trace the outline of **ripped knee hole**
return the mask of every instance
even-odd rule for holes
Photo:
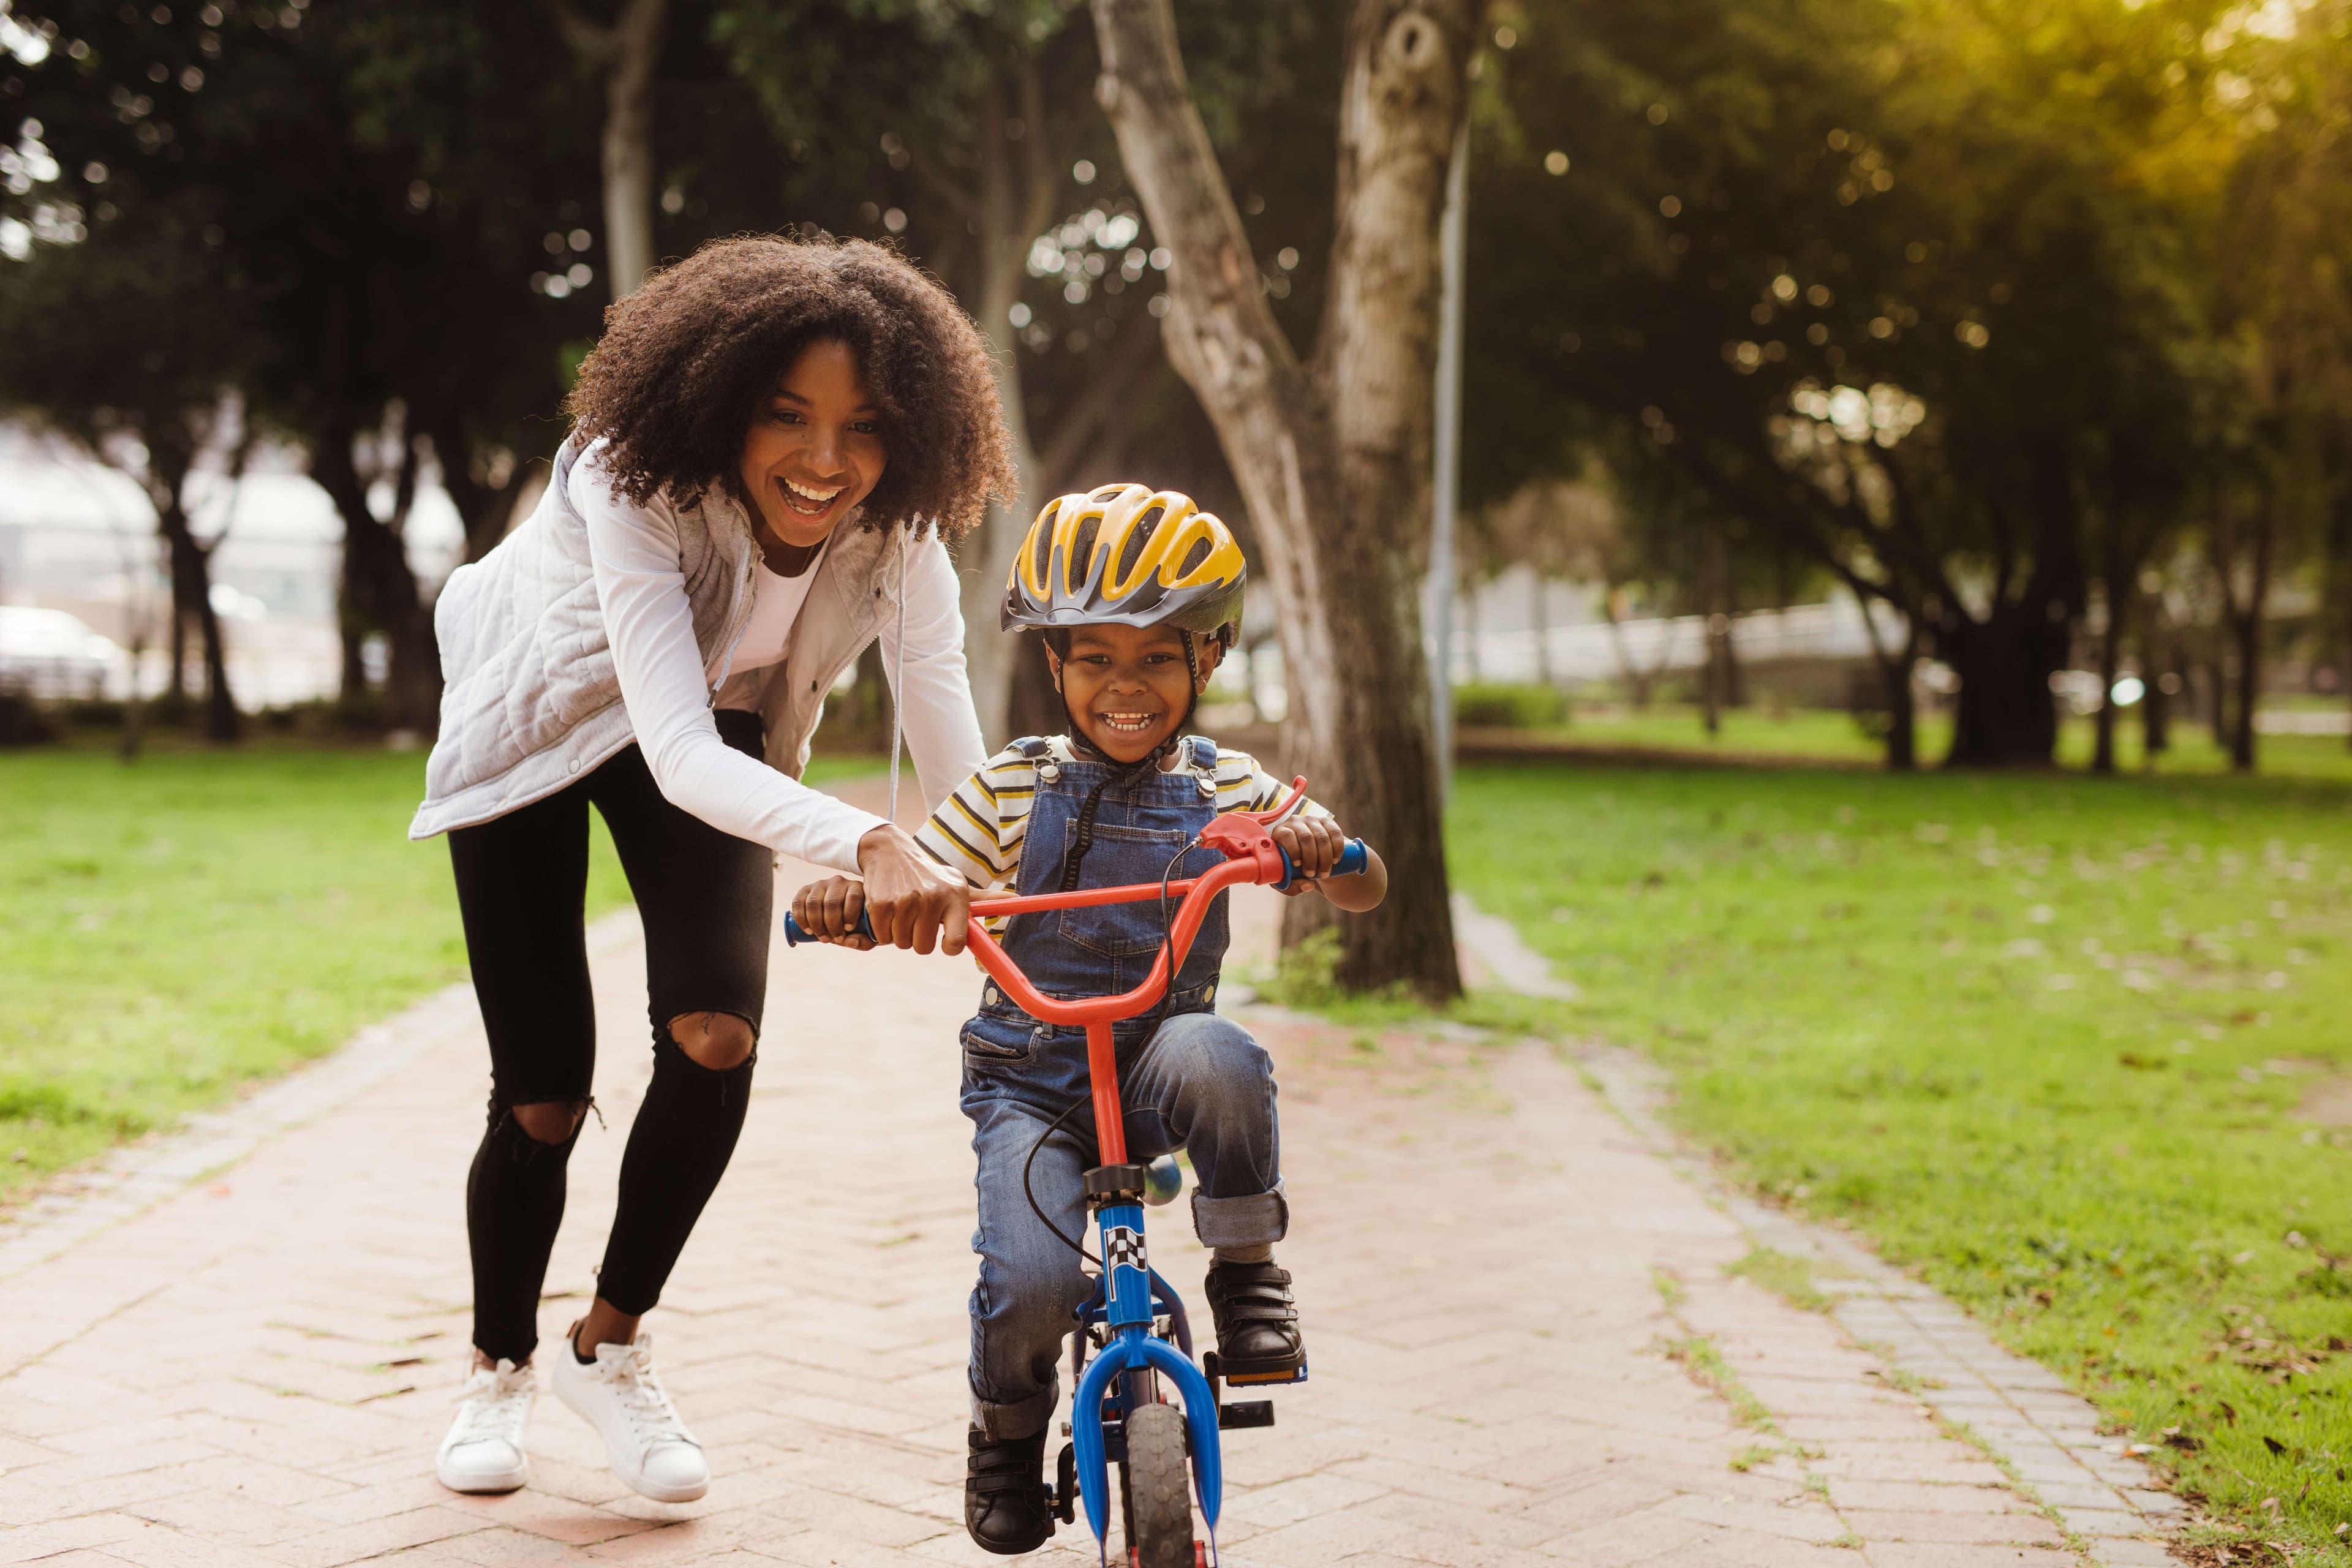
[[[682,1014],[670,1020],[667,1028],[673,1040],[689,1058],[700,1066],[719,1072],[740,1068],[754,1053],[756,1038],[749,1022],[735,1015],[719,1011]]]
[[[526,1135],[535,1142],[552,1145],[564,1143],[574,1135],[588,1113],[589,1101],[582,1100],[536,1102],[509,1107],[509,1114]]]

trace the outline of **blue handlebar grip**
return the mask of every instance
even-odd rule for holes
[[[1360,874],[1369,868],[1370,848],[1360,837],[1347,840],[1330,873],[1334,876]],[[1283,853],[1285,874],[1281,880],[1272,885],[1277,891],[1287,889],[1296,877],[1286,852],[1281,852],[1277,845],[1278,853]]]
[[[787,910],[783,925],[788,948],[820,940],[801,927],[793,914]],[[868,914],[862,910],[854,933],[873,939],[874,933]]]

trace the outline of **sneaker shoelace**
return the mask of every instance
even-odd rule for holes
[[[460,1411],[456,1439],[457,1444],[497,1438],[520,1447],[521,1434],[535,1386],[530,1369],[508,1367],[495,1372],[478,1368],[469,1379],[459,1397]]]
[[[607,1384],[614,1391],[637,1438],[647,1447],[663,1442],[693,1442],[653,1368],[649,1341],[642,1338],[605,1363]]]

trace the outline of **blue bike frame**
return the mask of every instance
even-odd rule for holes
[[[1117,1403],[1123,1418],[1149,1397],[1149,1372],[1163,1373],[1175,1384],[1186,1419],[1198,1502],[1213,1552],[1222,1500],[1222,1470],[1217,1403],[1206,1377],[1191,1358],[1188,1346],[1172,1346],[1151,1332],[1158,1311],[1168,1311],[1182,1340],[1188,1340],[1181,1300],[1147,1262],[1142,1206],[1135,1202],[1107,1204],[1097,1212],[1105,1273],[1095,1301],[1081,1312],[1081,1334],[1092,1321],[1106,1324],[1109,1341],[1085,1367],[1073,1397],[1072,1427],[1076,1475],[1088,1525],[1106,1552],[1108,1519],[1108,1459],[1103,1416],[1113,1380],[1127,1374]]]

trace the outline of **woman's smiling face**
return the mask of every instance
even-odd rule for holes
[[[770,531],[788,545],[804,549],[819,542],[872,491],[887,467],[887,454],[880,416],[848,344],[837,340],[821,340],[809,345],[785,371],[754,413],[740,458],[740,489]]]

